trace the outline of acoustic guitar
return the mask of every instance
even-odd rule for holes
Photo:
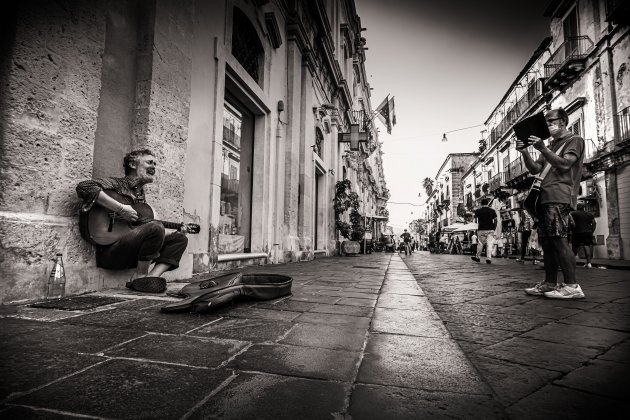
[[[106,194],[120,203],[131,206],[138,213],[138,219],[133,222],[128,221],[120,217],[114,212],[96,204],[87,212],[80,211],[79,227],[82,238],[95,245],[102,246],[110,245],[140,225],[153,221],[161,223],[165,228],[174,229],[181,229],[182,223],[154,220],[154,213],[151,207],[145,203],[134,203],[128,198],[110,190],[105,190]],[[199,233],[200,229],[200,225],[191,223],[185,225],[188,233]]]

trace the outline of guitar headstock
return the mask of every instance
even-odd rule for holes
[[[200,231],[200,226],[199,224],[187,223],[189,224],[184,224],[184,226],[186,230],[187,233],[196,234],[198,234]]]

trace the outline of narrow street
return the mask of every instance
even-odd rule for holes
[[[513,260],[495,259],[491,265],[473,263],[468,256],[417,252],[410,256],[380,253],[355,257],[331,257],[303,263],[249,267],[243,272],[284,274],[294,277],[292,296],[265,302],[238,302],[217,311],[203,314],[163,314],[159,306],[177,299],[114,288],[84,296],[107,304],[89,309],[63,310],[4,305],[0,314],[1,355],[0,418],[122,418],[311,419],[514,418],[627,418],[630,408],[626,395],[630,380],[630,287],[625,270],[577,269],[586,299],[562,302],[524,295],[522,289],[541,279],[544,273],[532,264],[519,265]],[[178,291],[185,283],[169,283],[169,290]]]

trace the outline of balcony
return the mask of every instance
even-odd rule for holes
[[[551,90],[560,90],[566,87],[584,71],[587,57],[594,44],[588,36],[569,37],[565,42],[561,44],[544,66],[546,79],[545,86]]]
[[[506,185],[506,173],[504,172],[499,172],[490,179],[489,184],[489,190],[488,188],[489,193],[493,193],[499,190],[501,187]]]
[[[529,85],[527,91],[509,108],[504,117],[490,132],[489,145],[491,147],[499,142],[504,134],[511,128],[530,107],[533,104],[542,96],[542,90],[541,86],[542,82],[537,80]]]
[[[526,173],[527,173],[527,169],[524,164],[523,160],[520,156],[514,160],[509,163],[507,172],[506,183],[508,183]]]
[[[627,144],[630,140],[630,107],[627,107],[622,110],[615,116],[616,122],[619,128],[619,137],[615,139],[615,145],[620,145]]]

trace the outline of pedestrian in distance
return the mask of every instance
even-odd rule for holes
[[[584,205],[578,205],[578,210],[570,213],[571,237],[572,249],[575,256],[578,257],[579,248],[583,247],[586,260],[585,268],[592,268],[593,244],[593,236],[596,226],[596,222],[594,216],[586,211]]]
[[[411,236],[407,229],[404,229],[404,232],[400,236],[402,239],[401,247],[404,249],[405,255],[407,255],[411,254]]]
[[[494,243],[494,235],[497,223],[497,214],[495,210],[489,207],[489,200],[485,198],[481,200],[481,207],[475,210],[475,218],[478,224],[477,236],[478,238],[477,251],[475,256],[471,257],[472,260],[476,262],[481,262],[480,257],[484,244],[486,248],[486,263],[491,265],[491,260]]]
[[[470,239],[471,245],[471,252],[473,255],[477,255],[478,237],[475,231],[473,233]]]
[[[534,136],[528,137],[528,143],[541,153],[539,158],[534,161],[522,140],[517,140],[516,148],[521,153],[528,171],[534,175],[545,173],[540,186],[540,207],[535,216],[538,220],[538,238],[542,246],[545,275],[545,280],[530,288],[525,289],[526,294],[558,299],[584,298],[585,296],[575,277],[576,259],[567,239],[569,231],[569,221],[571,210],[576,207],[578,190],[581,178],[584,155],[584,139],[575,135],[567,129],[569,120],[567,112],[561,108],[546,111],[545,117],[551,136],[549,144],[545,145],[545,140]],[[564,281],[558,282],[558,267],[562,269]]]
[[[533,220],[529,214],[525,211],[520,211],[520,218],[518,230],[521,234],[521,241],[520,258],[515,260],[520,263],[524,263],[528,248],[529,241],[532,232]]]

